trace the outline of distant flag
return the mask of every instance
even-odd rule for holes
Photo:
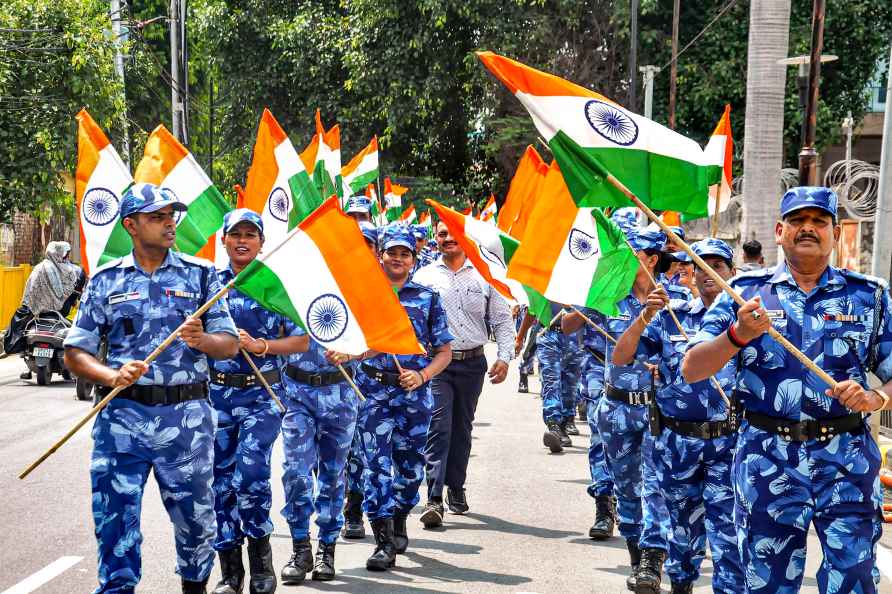
[[[370,201],[370,216],[372,220],[376,225],[381,224],[383,217],[383,210],[378,195],[375,184],[371,183],[366,186],[365,195]]]
[[[389,177],[384,177],[384,200],[385,214],[388,221],[398,220],[402,212],[402,195],[407,192],[409,188],[392,183]]]
[[[490,52],[479,52],[478,56],[485,66],[513,93],[529,112],[538,131],[546,140],[560,167],[571,195],[577,206],[618,207],[631,204],[626,196],[606,180],[611,173],[650,207],[659,210],[674,210],[690,215],[707,214],[708,187],[719,181],[721,157],[704,150],[694,141],[653,121],[631,112],[596,92]]]
[[[494,194],[491,194],[490,198],[481,212],[478,217],[481,221],[495,223],[495,218],[499,212]]]
[[[403,212],[399,218],[399,221],[407,224],[412,223],[416,221],[416,214],[414,205],[410,204]]]
[[[288,231],[321,205],[322,201],[291,141],[268,109],[265,109],[261,118],[255,143],[252,163],[248,172],[245,193],[245,206],[262,215],[266,240],[274,245],[286,235]]]
[[[368,145],[361,151],[345,166],[341,170],[345,193],[355,194],[363,191],[367,184],[377,182],[379,173],[379,157],[377,137],[375,135]]]
[[[429,239],[433,237],[432,220],[429,210],[424,210],[420,215],[417,220],[417,224],[426,228],[427,236]]]
[[[411,323],[376,259],[369,251],[361,233],[354,220],[342,213],[336,196],[332,196],[300,224],[284,244],[270,252],[269,256],[255,259],[236,277],[235,286],[239,291],[253,298],[265,308],[286,316],[307,331],[312,338],[327,348],[353,355],[359,355],[371,349],[382,352],[407,355],[423,353]],[[300,274],[294,274],[298,263]]]
[[[301,159],[316,188],[321,196],[327,196],[334,193],[341,197],[343,193],[341,174],[340,135],[339,125],[333,126],[327,133],[324,129],[321,120],[320,110],[317,108],[315,115],[316,132],[306,150],[300,154]]]
[[[80,227],[81,263],[87,274],[109,261],[127,254],[132,250],[132,241],[119,220],[119,204],[124,191],[134,182],[129,170],[123,162],[105,134],[84,108],[77,114],[78,128],[78,160],[75,179],[76,199]]]

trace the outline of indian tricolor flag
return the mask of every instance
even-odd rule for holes
[[[717,125],[707,145],[706,151],[712,154],[721,155],[723,165],[720,183],[710,188],[709,214],[713,215],[717,212],[725,212],[730,202],[732,190],[733,143],[730,120],[730,105],[726,105],[723,115]]]
[[[546,177],[543,196],[532,213],[524,239],[508,265],[508,277],[534,289],[553,302],[593,308],[607,315],[617,315],[616,303],[628,295],[637,272],[638,260],[626,242],[623,232],[597,208],[577,207],[572,198],[558,169],[553,169]]]
[[[317,108],[315,116],[316,131],[310,144],[300,156],[305,168],[313,181],[314,185],[321,196],[329,196],[334,193],[342,197],[342,191],[340,148],[340,131],[338,125],[333,126],[327,133],[324,129],[321,120],[320,110]]]
[[[571,195],[578,206],[620,207],[631,204],[624,194],[607,181],[608,174],[614,176],[651,208],[677,211],[690,215],[706,215],[708,188],[719,181],[722,161],[710,152],[704,151],[696,142],[653,121],[633,113],[596,92],[490,52],[482,52],[477,54],[484,64],[520,101],[529,112],[537,129],[547,142],[562,171]]]
[[[337,197],[332,196],[298,226],[282,244],[253,261],[235,278],[235,287],[261,304],[265,308],[287,316],[306,331],[312,338],[327,348],[358,356],[370,349],[393,354],[420,354],[425,351],[419,343],[409,319],[379,264],[370,252],[355,221],[341,211]],[[299,263],[299,274],[295,274],[295,263]]]
[[[354,194],[361,193],[368,183],[377,183],[379,171],[379,159],[377,138],[375,135],[368,145],[361,151],[346,165],[341,170],[341,174],[346,193]]]
[[[177,222],[176,249],[190,255],[199,255],[214,262],[216,247],[214,243],[215,233],[222,228],[224,214],[230,210],[230,206],[223,196],[190,153],[162,124],[152,132],[146,143],[143,157],[136,169],[134,176],[136,182],[152,183],[171,192],[189,208]]]
[[[259,126],[251,166],[248,172],[245,193],[245,206],[260,214],[263,220],[265,240],[274,245],[287,235],[288,231],[322,204],[322,200],[289,138],[268,109],[264,109]]]
[[[482,221],[487,222],[495,222],[495,218],[498,213],[498,209],[495,197],[492,193],[491,195],[482,211],[480,213],[478,218]]]
[[[426,228],[427,237],[432,239],[433,235],[433,231],[432,227],[433,223],[429,210],[425,210],[418,216],[417,223],[420,226]]]
[[[518,164],[509,186],[508,191],[497,218],[499,229],[518,239],[522,239],[523,232],[538,188],[548,168],[539,154],[532,145],[528,145]]]
[[[373,222],[380,224],[382,217],[382,212],[383,212],[375,185],[371,183],[366,186],[365,195],[370,200],[370,209],[369,213]]]
[[[384,206],[386,219],[391,222],[400,218],[402,210],[402,195],[406,193],[409,188],[392,183],[389,177],[384,177]]]
[[[416,222],[416,213],[414,205],[410,204],[403,212],[399,217],[399,221],[403,223],[410,224]]]
[[[75,179],[76,197],[80,227],[81,263],[88,275],[104,263],[127,254],[132,250],[132,243],[129,235],[120,223],[119,212],[120,201],[124,191],[134,182],[130,172],[104,133],[84,108],[77,116],[78,126],[78,160]]]

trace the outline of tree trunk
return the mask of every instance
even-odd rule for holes
[[[780,181],[783,153],[783,125],[786,66],[778,64],[778,60],[787,57],[791,0],[751,0],[750,11],[744,150],[744,192],[741,243],[751,239],[762,242],[766,265],[775,264],[777,253],[774,242],[774,223],[779,219]]]

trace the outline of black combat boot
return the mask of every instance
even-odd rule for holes
[[[528,375],[521,372],[517,391],[520,393],[529,393],[528,382]]]
[[[221,571],[221,579],[214,590],[212,594],[241,594],[243,591],[245,571],[242,558],[242,546],[237,546],[232,548],[218,552]]]
[[[384,518],[382,519],[374,520],[370,522],[376,543],[376,548],[372,556],[367,560],[366,565],[367,569],[373,571],[385,571],[395,565],[396,553],[395,546],[393,540],[393,518]]]
[[[259,539],[248,538],[248,556],[250,571],[249,594],[270,594],[276,591],[277,581],[274,569],[269,534]]]
[[[293,540],[293,553],[289,561],[283,568],[280,574],[283,584],[290,585],[294,585],[302,583],[307,575],[313,568],[313,558],[312,547],[309,538],[305,538],[300,540]]]
[[[600,495],[596,497],[596,517],[594,523],[589,531],[589,537],[594,540],[604,540],[613,536],[616,518],[616,510],[614,498],[608,495]]]
[[[362,502],[363,504],[363,494],[358,492],[350,491],[347,495],[344,512],[345,524],[343,530],[343,537],[346,539],[362,539],[366,536],[363,519]]]
[[[206,594],[206,588],[207,580],[199,582],[191,581],[183,579],[182,582],[182,594]]]
[[[672,582],[671,587],[671,594],[693,594],[693,582],[688,582],[680,583]]]
[[[547,430],[543,436],[543,444],[550,449],[551,453],[559,453],[563,451],[562,441],[565,436],[561,431],[558,423],[551,421],[546,422]]]
[[[409,541],[407,533],[407,514],[402,512],[396,512],[393,518],[393,540],[396,553],[404,555],[408,547]]]
[[[641,560],[641,553],[637,543],[626,539],[626,543],[630,556],[631,571],[629,576],[626,581],[627,589],[634,592],[636,591],[637,581]]]
[[[660,590],[662,572],[662,568],[666,553],[662,549],[650,548],[646,548],[641,551],[641,560],[635,590],[636,594],[659,594]]]
[[[565,433],[569,436],[576,436],[581,435],[575,423],[575,418],[569,418],[562,423],[562,427]]]
[[[316,581],[328,581],[333,579],[335,575],[334,560],[335,549],[336,543],[325,544],[320,542],[317,549],[316,557],[312,575],[312,579]]]
[[[585,401],[582,401],[577,404],[577,418],[582,422],[588,422],[587,413],[587,405]]]
[[[572,447],[572,442],[570,438],[565,429],[564,422],[555,423],[557,428],[560,439],[561,445],[563,447]]]

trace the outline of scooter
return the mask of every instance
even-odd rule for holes
[[[71,381],[72,377],[69,371],[64,367],[64,350],[63,343],[71,325],[70,321],[58,312],[48,312],[43,312],[27,324],[25,331],[25,347],[22,356],[30,372],[35,375],[38,385],[44,386],[50,383],[54,373],[63,375],[64,379]],[[77,400],[91,400],[94,385],[81,378],[75,378],[76,396]]]

